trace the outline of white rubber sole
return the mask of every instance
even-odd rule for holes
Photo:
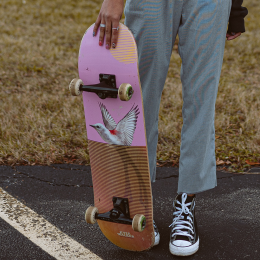
[[[155,238],[155,240],[153,246],[155,246],[159,244],[160,240],[160,234],[158,234]]]
[[[170,243],[169,244],[169,249],[171,253],[172,254],[178,256],[189,256],[196,253],[198,251],[199,247],[199,237],[198,240],[194,245],[185,247],[180,247],[173,245]]]

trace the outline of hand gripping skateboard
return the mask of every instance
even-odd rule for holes
[[[152,247],[154,242],[153,215],[152,199],[144,118],[141,87],[139,78],[137,49],[134,38],[126,26],[120,24],[117,48],[108,50],[103,46],[98,46],[99,33],[96,37],[92,37],[93,25],[87,30],[81,42],[78,60],[79,79],[73,79],[69,87],[71,94],[76,96],[82,93],[83,99],[88,140],[88,144],[92,176],[95,206],[87,208],[85,216],[87,222],[92,224],[97,221],[100,228],[104,235],[117,246],[128,250],[139,251],[146,250]]]

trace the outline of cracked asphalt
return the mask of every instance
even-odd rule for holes
[[[93,204],[93,193],[90,166],[67,165],[40,166],[18,166],[14,167],[0,166],[0,186],[14,197],[43,217],[62,231],[103,259],[208,259],[259,259],[260,251],[259,237],[260,229],[260,168],[251,169],[251,174],[235,174],[223,172],[217,172],[218,180],[218,186],[214,189],[197,195],[196,208],[196,217],[198,222],[200,241],[200,250],[193,256],[184,258],[174,257],[169,252],[168,247],[170,232],[169,226],[172,219],[172,202],[177,190],[178,168],[170,167],[157,168],[157,180],[153,185],[154,207],[154,217],[160,232],[161,240],[159,245],[146,252],[128,252],[114,246],[103,236],[97,225],[88,225],[84,219],[84,213],[87,207]],[[55,259],[41,249],[0,218],[0,259],[26,259]]]

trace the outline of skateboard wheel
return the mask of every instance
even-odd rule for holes
[[[145,216],[140,214],[136,214],[133,219],[132,222],[132,227],[134,231],[141,232],[143,231],[146,225],[146,220]]]
[[[87,223],[91,224],[95,224],[97,220],[96,221],[96,217],[95,217],[98,212],[98,208],[96,207],[91,206],[89,207],[88,208],[85,213],[85,219]]]
[[[122,83],[124,84],[121,84],[118,90],[118,93],[120,100],[125,101],[126,101],[130,100],[134,92],[132,87],[131,85],[127,83]]]
[[[83,85],[83,81],[80,79],[79,79],[76,78],[72,80],[69,85],[69,89],[71,93],[73,96],[77,96],[83,93],[82,92],[80,89],[80,86]]]

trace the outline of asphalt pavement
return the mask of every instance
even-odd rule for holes
[[[93,193],[90,166],[65,165],[39,166],[0,166],[0,187],[54,225],[69,236],[101,258],[106,260],[127,259],[235,259],[260,259],[260,245],[259,241],[260,227],[260,168],[255,168],[248,174],[236,174],[217,171],[218,186],[214,189],[197,195],[196,206],[196,216],[198,223],[200,242],[200,249],[195,255],[188,257],[176,257],[171,255],[168,249],[170,231],[169,226],[172,220],[172,203],[177,191],[178,168],[172,167],[163,167],[157,168],[157,180],[153,185],[154,207],[154,217],[160,232],[161,238],[160,244],[148,251],[142,252],[131,252],[123,250],[110,243],[103,235],[96,224],[91,226],[84,221],[84,213],[87,207],[93,204]],[[17,231],[17,230],[0,218],[0,259],[25,260],[23,259],[44,259],[55,259]]]

